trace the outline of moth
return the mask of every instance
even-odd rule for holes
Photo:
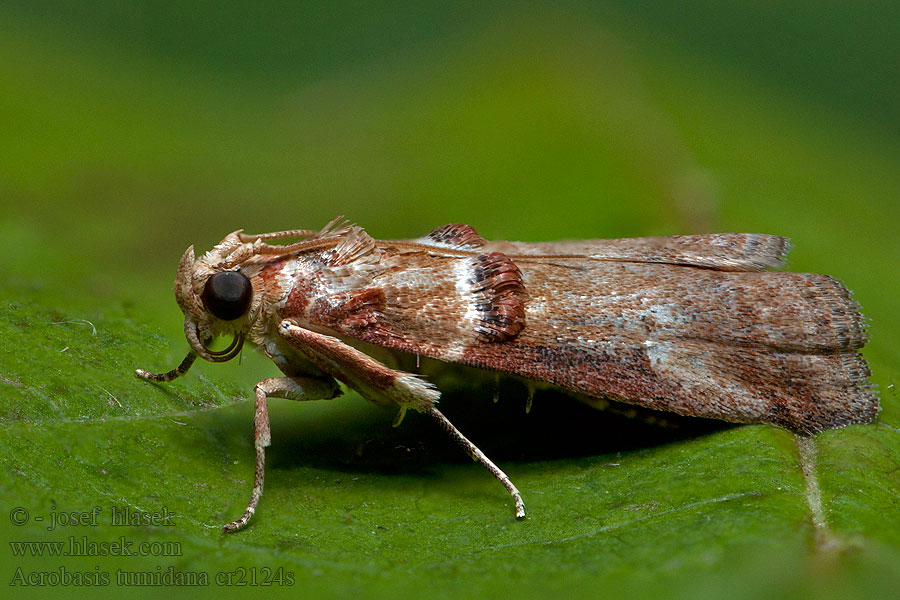
[[[302,400],[331,399],[341,394],[338,380],[370,401],[399,407],[398,422],[409,408],[427,414],[500,481],[514,500],[516,517],[526,516],[521,494],[509,478],[436,408],[441,392],[421,376],[389,366],[424,357],[489,370],[556,387],[589,400],[605,398],[653,409],[734,422],[773,424],[805,435],[875,419],[879,401],[868,381],[871,371],[859,351],[865,344],[864,320],[848,289],[831,276],[768,270],[782,266],[790,244],[787,238],[760,234],[718,234],[540,243],[486,241],[470,225],[447,224],[416,240],[376,241],[361,228],[337,218],[321,230],[295,230],[256,235],[235,231],[198,259],[191,245],[181,258],[174,287],[176,299],[185,316],[184,331],[191,349],[177,368],[163,374],[137,369],[136,376],[161,383],[184,375],[198,356],[214,363],[236,358],[245,342],[260,347],[284,375],[263,380],[255,385],[254,437],[256,458],[253,490],[246,511],[223,529],[232,532],[247,525],[263,492],[265,448],[271,443],[267,398]],[[227,349],[211,350],[211,341],[220,335],[233,337]]]

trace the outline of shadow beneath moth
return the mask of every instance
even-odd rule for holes
[[[767,271],[782,266],[790,244],[785,237],[757,234],[720,234],[539,243],[486,241],[470,226],[451,223],[415,240],[380,241],[338,218],[321,230],[296,230],[256,235],[235,231],[199,259],[190,246],[181,259],[175,283],[175,297],[185,316],[184,331],[192,349],[178,367],[161,375],[137,369],[136,376],[161,383],[185,374],[197,357],[221,363],[237,356],[246,340],[261,348],[285,375],[262,380],[255,387],[254,433],[256,457],[254,487],[243,516],[223,527],[226,532],[244,528],[254,513],[263,490],[265,449],[271,442],[267,397],[307,400],[330,399],[341,394],[338,380],[374,403],[399,406],[397,425],[409,408],[427,414],[500,481],[514,500],[516,517],[526,516],[521,494],[507,476],[435,407],[441,393],[423,377],[386,366],[414,355],[512,375],[540,385],[553,386],[600,406],[605,398],[684,415],[747,423],[769,423],[804,435],[874,420],[880,407],[868,380],[870,369],[858,350],[865,344],[864,319],[846,287],[828,275]],[[209,350],[213,338],[232,335],[230,346],[220,351]]]

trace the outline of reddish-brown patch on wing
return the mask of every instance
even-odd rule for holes
[[[456,249],[471,249],[476,250],[482,247],[487,241],[471,226],[463,224],[449,224],[438,228],[428,234],[425,238],[438,245]]]
[[[680,386],[655,372],[646,353],[638,348],[623,348],[614,353],[599,352],[594,349],[571,346],[548,345],[537,340],[519,337],[515,340],[499,344],[476,344],[463,350],[460,362],[472,366],[509,373],[529,379],[546,382],[569,390],[594,396],[641,403],[656,409],[682,412],[679,400]]]
[[[268,262],[253,279],[254,289],[254,295],[269,298],[283,298],[286,290],[283,288],[285,281],[283,274],[286,260],[279,258]],[[286,300],[288,306],[285,310],[291,315],[300,315],[306,310],[306,293],[299,293],[303,290],[297,290],[293,289]]]
[[[473,293],[482,299],[476,306],[481,313],[480,323],[476,329],[480,339],[487,342],[500,342],[514,338],[525,326],[525,309],[523,299],[525,288],[520,270],[510,258],[499,252],[475,256],[471,282]]]
[[[386,302],[384,291],[378,288],[370,288],[362,290],[338,293],[316,298],[312,310],[311,318],[318,323],[340,330],[364,328],[378,323],[378,313],[384,309]]]
[[[284,261],[279,259],[280,260],[272,260],[261,269],[257,277],[267,285],[274,284],[277,280],[280,273],[284,267]]]
[[[309,285],[305,285],[303,281],[295,279],[292,287],[285,301],[285,304],[281,314],[282,318],[305,318],[310,302],[311,290]]]

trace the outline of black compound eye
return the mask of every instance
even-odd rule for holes
[[[238,272],[222,272],[211,276],[206,283],[201,298],[204,305],[211,314],[220,319],[228,321],[239,318],[248,310],[252,297],[252,286],[250,280],[244,275]]]

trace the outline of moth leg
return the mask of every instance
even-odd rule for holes
[[[486,467],[505,487],[514,500],[517,518],[525,517],[525,509],[520,493],[504,472],[500,469],[455,427],[434,405],[440,395],[429,382],[414,375],[391,369],[371,357],[333,337],[316,333],[298,326],[289,320],[283,320],[279,326],[279,332],[298,350],[324,371],[343,381],[370,400],[378,401],[380,397],[392,400],[401,407],[400,419],[407,407],[431,415],[467,452],[472,458]]]
[[[425,413],[441,395],[429,381],[413,374],[389,368],[377,360],[334,337],[317,333],[294,324],[291,320],[283,320],[279,325],[279,332],[292,346],[320,369],[350,386],[365,398],[377,404],[385,404],[385,400],[394,402],[402,408],[411,408]]]
[[[436,408],[432,407],[428,412],[432,417],[436,419],[442,428],[451,435],[475,461],[479,462],[493,474],[507,490],[515,502],[516,517],[520,519],[525,517],[525,506],[519,491],[507,475],[476,446],[469,440]]]
[[[224,532],[234,532],[244,527],[253,515],[263,491],[265,454],[265,448],[271,444],[270,424],[267,406],[267,397],[273,397],[304,401],[335,398],[341,393],[339,386],[333,381],[296,377],[277,377],[263,380],[255,385],[254,436],[256,458],[254,484],[250,500],[246,509],[241,517],[223,527]]]

